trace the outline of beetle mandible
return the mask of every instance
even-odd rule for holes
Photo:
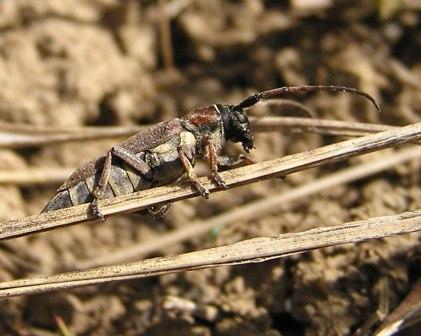
[[[250,123],[245,111],[262,100],[281,98],[293,94],[308,93],[317,91],[344,92],[360,95],[368,99],[379,109],[375,99],[368,94],[360,90],[342,86],[306,86],[283,87],[252,94],[236,105],[217,104],[206,107],[195,109],[182,118],[176,118],[162,122],[131,137],[117,145],[113,146],[110,150],[78,168],[59,188],[54,198],[48,203],[43,212],[65,208],[80,204],[91,203],[93,214],[103,219],[97,201],[104,198],[109,198],[167,184],[178,180],[186,172],[188,179],[194,189],[198,191],[202,197],[209,198],[209,192],[199,181],[194,170],[195,160],[199,158],[208,160],[212,179],[219,187],[227,189],[226,184],[218,172],[218,153],[223,147],[226,141],[241,142],[245,151],[249,152],[254,146]],[[151,215],[163,213],[162,209],[150,212]]]

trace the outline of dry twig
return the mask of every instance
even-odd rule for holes
[[[280,212],[286,208],[291,208],[293,202],[303,201],[307,197],[324,190],[370,176],[407,161],[412,160],[420,159],[421,155],[421,148],[417,147],[413,147],[384,157],[377,161],[371,161],[357,166],[344,169],[316,180],[310,183],[287,190],[281,194],[261,199],[215,216],[207,220],[197,221],[173,231],[161,235],[155,239],[145,241],[100,255],[91,259],[82,261],[73,266],[73,268],[84,269],[104,265],[109,265],[123,262],[142,257],[161,250],[167,246],[189,240],[198,236],[206,234],[212,229],[243,221],[249,221],[262,216],[268,213]]]
[[[42,184],[55,184],[62,183],[66,179],[74,172],[76,168],[51,167],[47,168],[39,167],[35,167],[37,168],[32,168],[0,170],[0,184],[12,184],[22,186],[26,186]]]
[[[136,127],[132,126],[126,127],[95,127],[73,128],[64,129],[60,128],[30,126],[21,124],[13,124],[2,122],[0,124],[0,148],[11,148],[34,147],[59,143],[94,140],[96,139],[128,137],[150,126],[147,125]],[[251,117],[250,121],[255,132],[273,132],[279,131],[316,133],[330,135],[353,136],[361,136],[369,134],[399,128],[395,126],[340,121],[319,119],[314,119],[287,117],[263,117],[259,118]]]
[[[355,139],[345,141],[305,152],[226,171],[221,174],[229,188],[259,181],[278,176],[282,176],[323,164],[335,162],[377,150],[402,144],[421,140],[421,122],[394,130],[387,131]],[[66,225],[92,220],[89,203],[32,216],[22,219],[0,222],[0,239],[8,239],[36,232],[44,231]],[[197,191],[193,191],[187,184],[179,183],[174,185],[164,186],[117,197],[110,199],[99,201],[99,205],[104,215],[135,211],[147,208],[151,206],[184,199],[198,195]],[[219,189],[207,178],[199,179],[211,192]]]
[[[128,128],[118,128],[102,129],[97,130],[88,129],[86,132],[77,133],[75,129],[74,133],[71,131],[68,133],[63,132],[63,134],[54,133],[50,130],[51,133],[41,134],[36,133],[32,134],[5,132],[0,133],[0,148],[18,148],[35,147],[59,143],[83,141],[87,141],[106,138],[120,138],[128,136],[126,135],[136,133],[140,129]]]
[[[418,279],[412,288],[410,292],[393,312],[386,317],[381,325],[372,335],[379,336],[406,335],[415,335],[417,328],[419,329],[421,310],[421,279]]]
[[[99,126],[69,127],[53,127],[14,123],[0,121],[0,132],[17,134],[15,133],[30,135],[35,135],[56,134],[60,135],[67,134],[78,134],[107,137],[108,136],[125,136],[139,132],[142,128],[147,127],[147,125],[141,126],[105,126],[103,127]]]
[[[318,248],[362,241],[394,235],[418,231],[421,229],[421,209],[392,216],[379,217],[327,227],[323,227],[297,233],[285,234],[274,237],[263,237],[247,240],[231,245],[224,246],[183,254],[176,256],[152,258],[126,264],[104,267],[82,271],[65,273],[30,279],[17,280],[0,283],[0,297],[8,297],[27,294],[40,293],[50,291],[123,280],[155,276],[164,274],[218,266],[260,262]]]
[[[160,45],[162,56],[162,60],[164,65],[164,69],[169,72],[175,70],[174,63],[174,54],[171,35],[170,18],[167,13],[165,9],[165,5],[164,0],[159,0],[158,3],[160,14],[158,18],[160,37]]]
[[[281,130],[285,130],[289,132],[311,133],[315,133],[327,135],[338,135],[354,137],[355,136],[362,136],[370,134],[398,128],[399,127],[394,126],[343,121],[319,119],[300,118],[292,117],[265,117],[261,118],[253,118],[252,121],[253,129],[258,132],[271,132]]]
[[[2,129],[8,133],[8,135],[0,134],[0,148],[11,148],[46,145],[54,143],[81,141],[92,140],[106,138],[119,138],[131,135],[136,133],[147,126],[139,127],[91,127],[68,129],[66,130],[47,127],[35,127],[32,135],[30,129],[25,125],[16,125],[5,123],[0,123],[0,133]],[[398,128],[394,126],[347,122],[331,120],[284,117],[283,117],[252,118],[253,127],[256,132],[266,132],[281,131],[293,133],[316,133],[328,135],[337,135],[353,137],[362,136],[391,129]],[[49,167],[47,168],[38,167],[36,168],[31,168],[8,170],[0,170],[0,184],[13,184],[23,186],[45,184],[55,184],[60,183],[66,179],[74,170],[74,168]],[[13,132],[22,133],[22,134],[10,134]],[[61,135],[57,132],[65,132]]]

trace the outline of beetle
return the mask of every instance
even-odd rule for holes
[[[129,138],[77,169],[59,188],[55,196],[46,206],[42,212],[46,212],[69,207],[80,204],[90,203],[94,216],[104,219],[97,204],[99,199],[109,198],[175,182],[185,173],[193,188],[206,200],[209,196],[209,192],[200,182],[195,174],[194,167],[197,158],[206,159],[209,164],[211,179],[220,187],[226,189],[226,185],[218,170],[218,160],[222,162],[218,154],[228,140],[235,143],[240,142],[247,153],[254,148],[253,136],[245,110],[264,100],[280,98],[293,94],[303,94],[317,91],[346,92],[359,95],[368,99],[379,109],[375,98],[360,90],[342,86],[306,86],[282,87],[249,95],[237,105],[217,104],[195,109],[183,117],[164,121]],[[165,206],[158,209],[150,209],[149,215],[165,214]]]

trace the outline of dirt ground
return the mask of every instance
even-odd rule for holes
[[[169,27],[162,15],[162,8],[154,1],[80,0],[1,0],[0,6],[0,120],[35,125],[67,127],[90,125],[124,125],[152,123],[182,115],[195,107],[221,102],[234,103],[252,92],[284,85],[335,84],[357,87],[375,96],[383,106],[380,115],[364,100],[354,96],[319,94],[300,99],[321,118],[400,125],[420,122],[421,88],[421,48],[420,13],[399,1],[265,1],[261,0],[213,1],[178,0],[162,1],[171,15]],[[362,243],[323,249],[264,263],[218,268],[3,300],[0,304],[0,335],[60,335],[57,316],[74,335],[247,335],[350,335],[377,310],[381,284],[386,283],[390,307],[395,307],[408,292],[419,273],[415,267],[419,257],[419,234],[410,234]],[[314,180],[339,168],[379,158],[383,153],[374,153],[342,163],[291,175],[284,181],[263,182],[212,195],[207,201],[198,198],[177,203],[162,222],[156,223],[135,215],[116,216],[101,224],[83,224],[0,243],[0,281],[72,270],[79,262],[155,238],[167,231],[188,225],[194,220],[203,219],[265,196],[285,192],[291,187]],[[219,231],[161,251],[160,255],[181,253],[234,242],[253,237],[275,235],[377,216],[388,215],[421,208],[420,165],[412,164],[399,167],[352,184],[331,189],[293,205],[287,210],[253,221],[236,223]],[[0,150],[0,169],[55,166],[76,167],[111,145],[108,141],[96,141],[88,144],[53,145],[29,150]],[[54,193],[54,186],[23,188],[0,185],[0,219],[11,219],[39,213]],[[314,148],[341,139],[317,135],[287,135],[271,133],[256,135],[256,147],[251,156],[259,161]],[[249,113],[256,115],[282,113],[275,108],[257,107]],[[227,149],[232,153],[241,153],[241,147],[233,145]],[[179,309],[170,309],[172,300],[177,300]]]

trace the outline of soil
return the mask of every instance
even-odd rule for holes
[[[297,98],[322,118],[401,125],[419,122],[421,115],[420,13],[395,1],[274,1],[252,0],[228,1],[161,1],[171,6],[170,39],[165,40],[165,24],[160,7],[156,1],[78,0],[2,0],[0,6],[0,119],[4,121],[48,126],[121,125],[152,123],[182,115],[195,107],[221,102],[234,103],[254,91],[289,85],[315,84],[356,86],[375,96],[383,106],[380,115],[364,100],[354,96],[321,94]],[[419,234],[410,234],[357,244],[322,249],[265,263],[218,268],[2,300],[0,306],[0,335],[60,335],[57,319],[61,319],[73,335],[268,335],[350,335],[378,310],[382,284],[386,283],[390,308],[397,306],[419,275],[415,266],[419,256]],[[155,223],[134,215],[116,216],[101,224],[82,224],[0,243],[0,281],[68,270],[78,262],[149,240],[171,230],[265,196],[287,191],[289,187],[312,181],[337,169],[379,157],[384,153],[374,153],[342,163],[291,175],[284,181],[270,181],[212,195],[210,200],[194,199],[177,203],[162,222]],[[338,187],[307,199],[283,211],[252,222],[238,222],[213,234],[161,250],[161,255],[180,253],[235,242],[252,237],[274,235],[421,208],[420,162],[404,165],[350,185]],[[55,166],[76,167],[111,145],[108,140],[86,144],[78,143],[46,146],[38,149],[0,152],[0,169]],[[54,193],[54,188],[46,186],[24,188],[0,185],[0,219],[13,219],[40,212]],[[318,135],[290,135],[271,133],[256,135],[256,147],[251,156],[258,161],[282,156],[327,144],[340,139]],[[249,113],[256,115],[285,113],[278,109],[260,105]],[[227,151],[241,153],[239,145],[229,145]]]

